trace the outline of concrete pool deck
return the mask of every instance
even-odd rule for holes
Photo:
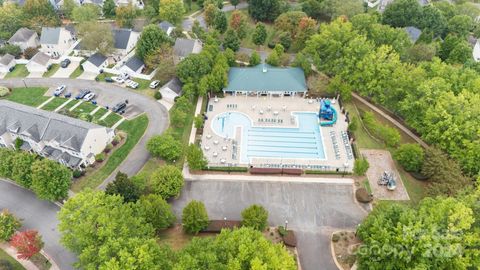
[[[234,130],[232,138],[225,138],[218,135],[212,128],[212,122],[217,116],[227,112],[237,112],[246,115],[251,121],[252,127],[293,128],[298,126],[296,118],[291,116],[296,112],[311,112],[318,113],[321,104],[316,100],[297,97],[263,97],[227,96],[223,98],[210,98],[206,114],[208,118],[205,122],[201,143],[202,148],[210,166],[248,166],[252,165],[258,167],[292,167],[316,170],[329,170],[352,171],[354,159],[349,159],[341,133],[347,130],[348,125],[345,115],[341,113],[338,103],[333,104],[338,116],[336,124],[331,127],[320,126],[321,131],[323,148],[326,159],[312,158],[287,158],[265,157],[250,157],[248,163],[241,162],[241,153],[247,149],[242,149],[242,131],[240,126]],[[331,135],[333,131],[334,139],[339,147],[336,153]],[[335,155],[339,155],[338,160]]]

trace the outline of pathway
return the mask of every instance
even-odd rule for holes
[[[425,148],[429,148],[429,145],[422,140],[421,138],[416,135],[405,126],[389,115],[380,109],[376,106],[372,104],[359,95],[355,93],[352,93],[353,98],[359,101],[370,108],[371,109],[382,116],[393,124],[398,128],[417,142]]]
[[[13,258],[25,268],[25,269],[30,270],[38,270],[38,267],[29,260],[18,259],[16,250],[8,244],[6,243],[0,243],[0,249],[1,249],[6,252],[9,256]]]

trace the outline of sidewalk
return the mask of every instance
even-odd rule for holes
[[[28,260],[18,259],[16,250],[8,244],[6,243],[0,243],[0,248],[22,265],[25,269],[30,270],[38,270],[38,267]]]

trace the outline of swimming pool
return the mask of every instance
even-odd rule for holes
[[[225,138],[234,138],[236,132],[241,132],[240,153],[240,163],[250,163],[251,158],[257,157],[262,158],[297,159],[325,159],[325,154],[321,129],[318,123],[318,117],[316,113],[312,112],[296,112],[292,114],[298,119],[298,127],[294,128],[268,127],[263,127],[253,126],[249,117],[244,114],[236,112],[228,112],[217,115],[211,123],[212,130],[218,135]],[[241,131],[236,128],[241,127]]]

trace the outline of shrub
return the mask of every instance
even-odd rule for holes
[[[393,147],[397,145],[400,141],[400,133],[394,128],[383,125],[378,123],[374,117],[373,112],[365,112],[362,117],[366,127],[372,134],[374,136],[381,140],[389,147]]]
[[[173,161],[177,159],[181,156],[182,152],[182,145],[180,141],[175,139],[169,132],[165,132],[164,134],[156,136],[150,138],[147,144],[147,149],[152,155],[156,157],[160,157],[168,161]]]
[[[203,203],[199,201],[192,200],[183,210],[182,215],[182,222],[184,231],[188,233],[195,234],[206,228],[209,224],[209,219],[208,214],[205,207]]]
[[[287,50],[291,47],[292,41],[292,39],[290,33],[284,32],[282,32],[279,36],[279,40],[281,45]]]
[[[1,86],[0,87],[0,97],[4,97],[8,95],[10,92],[9,88]]]
[[[5,241],[9,241],[12,236],[15,232],[17,230],[21,227],[21,223],[12,215],[14,214],[9,213],[8,210],[4,209],[0,214],[0,242]]]
[[[74,170],[72,174],[72,175],[74,178],[78,178],[84,175],[84,171],[76,170]]]
[[[202,127],[204,122],[204,118],[200,115],[196,115],[198,116],[195,116],[194,120],[194,124],[195,128],[199,129],[200,128]]]
[[[270,49],[273,49],[275,47],[276,43],[274,41],[270,41],[267,45]]]
[[[3,270],[14,270],[14,268],[12,264],[8,261],[3,259],[0,259],[0,269]]]
[[[17,137],[15,140],[15,148],[16,150],[20,150],[20,149],[24,142],[21,138]]]
[[[356,160],[355,159],[354,168],[353,170],[356,175],[361,176],[365,175],[369,167],[369,165],[368,161],[364,158],[360,158]]]
[[[105,155],[104,153],[100,153],[95,156],[95,161],[99,162],[103,162],[105,159]]]
[[[120,143],[121,139],[120,135],[118,134],[116,135],[115,136],[112,141],[112,145],[116,146],[116,145]]]
[[[40,236],[37,231],[33,230],[29,230],[17,233],[11,238],[10,242],[11,246],[17,249],[17,257],[20,259],[29,259],[40,252],[44,244]]]
[[[187,152],[186,156],[189,168],[193,170],[200,170],[206,167],[207,163],[208,163],[202,151],[199,146],[192,144],[187,148]]]
[[[25,49],[24,54],[24,55],[26,59],[30,59],[35,55],[38,53],[38,49],[34,47],[29,47]]]
[[[154,97],[157,101],[158,100],[162,99],[162,95],[160,91],[156,91],[154,95]]]
[[[358,126],[358,121],[357,117],[355,117],[353,116],[350,121],[349,125],[348,126],[348,131],[351,132],[355,132],[357,130]]]
[[[184,183],[184,179],[181,170],[176,167],[172,165],[166,165],[158,169],[151,175],[150,180],[151,185],[153,190],[156,194],[161,195],[164,199],[168,199],[172,197],[177,197],[180,193],[183,187]]]
[[[265,230],[268,224],[267,225],[268,216],[268,212],[263,206],[254,204],[247,208],[243,210],[241,214],[242,216],[242,226],[249,227],[261,231]]]
[[[280,235],[281,236],[283,237],[287,235],[288,233],[288,232],[285,228],[284,226],[278,226],[278,228],[277,228]]]
[[[403,144],[395,151],[393,156],[395,160],[399,162],[406,171],[413,172],[419,172],[422,167],[424,159],[424,152],[422,147],[417,144]]]
[[[104,150],[105,153],[109,153],[112,149],[113,148],[113,144],[111,143],[107,144],[107,145]]]
[[[337,234],[333,234],[332,237],[332,242],[338,242],[340,240],[340,236]]]

